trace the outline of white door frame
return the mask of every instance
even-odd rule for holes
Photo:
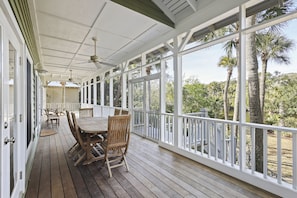
[[[25,164],[24,158],[20,158],[21,152],[25,155],[25,151],[21,147],[22,143],[25,139],[21,132],[22,128],[19,115],[21,114],[22,110],[21,108],[22,104],[23,92],[20,87],[21,83],[21,76],[23,75],[21,61],[21,56],[23,52],[21,39],[17,35],[12,28],[1,8],[0,9],[0,79],[0,101],[1,105],[0,110],[0,157],[0,167],[1,171],[0,180],[0,197],[19,197],[22,192],[24,192],[24,178],[21,178],[21,172],[24,172],[23,168]],[[14,80],[14,96],[13,103],[14,109],[13,116],[15,120],[13,126],[10,126],[9,104],[11,99],[9,97],[9,44],[10,42],[15,49]],[[14,127],[15,135],[14,151],[13,151],[14,171],[13,175],[15,176],[16,180],[14,184],[14,188],[12,192],[10,192],[10,185],[12,178],[10,178],[10,142],[5,143],[5,139],[12,141],[10,134],[10,127]]]
[[[138,78],[130,80],[129,82],[131,86],[131,105],[130,109],[132,110],[132,119],[134,118],[134,110],[133,105],[134,99],[133,84],[143,82],[143,104],[142,110],[144,114],[144,131],[142,131],[142,134],[138,134],[144,137],[146,137],[148,126],[148,105],[150,104],[147,104],[147,96],[149,96],[148,92],[146,83],[149,81],[154,80],[159,80],[159,82],[160,84],[161,85],[161,74],[160,73],[156,73],[148,76],[145,76]],[[160,89],[159,97],[160,95],[160,102],[161,100],[161,91]],[[134,128],[134,123],[132,120],[132,129]],[[161,86],[159,87],[161,89]]]

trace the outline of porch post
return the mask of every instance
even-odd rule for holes
[[[100,90],[101,94],[100,92],[101,101],[100,105],[103,106],[105,106],[104,94],[105,90],[104,91],[105,85],[105,78],[103,77],[100,84]]]
[[[182,114],[182,70],[181,66],[182,64],[180,55],[178,54],[179,50],[178,43],[178,38],[174,36],[173,49],[173,57],[174,77],[174,97],[175,95],[174,102],[174,146],[178,147],[181,145],[182,137],[181,139],[182,123],[182,119],[178,116]]]
[[[109,96],[110,103],[109,101],[109,106],[112,107],[114,106],[113,101],[114,103],[114,99],[113,96],[114,98],[113,93],[113,81],[114,77],[111,77],[110,78],[110,79],[109,83],[110,81],[109,86],[109,94],[110,98]],[[110,76],[112,76],[113,75],[113,71],[111,71],[110,74]]]
[[[239,58],[238,71],[240,75],[240,86],[239,91],[240,89],[239,100],[239,123],[240,151],[239,156],[240,154],[240,169],[241,171],[245,169],[246,163],[246,128],[241,124],[246,122],[246,60],[246,34],[241,31],[246,27],[246,24],[245,20],[246,12],[245,5],[241,5],[240,8],[239,19],[240,23],[239,40]]]
[[[160,129],[161,133],[160,140],[162,142],[164,142],[165,124],[165,117],[164,113],[166,113],[166,80],[167,82],[166,75],[165,60],[162,60],[161,63],[161,67],[160,84]]]
[[[122,82],[122,90],[121,88],[122,94],[122,100],[121,107],[124,108],[128,108],[127,105],[127,73],[125,73],[127,66],[127,64],[124,65],[124,63],[121,67],[121,74],[122,78],[120,79],[122,79],[121,84]]]

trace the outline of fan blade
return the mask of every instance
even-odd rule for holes
[[[98,63],[112,67],[116,67],[116,65],[110,63],[104,62],[99,61]]]
[[[95,65],[97,69],[101,69],[102,68],[100,62],[94,62]]]

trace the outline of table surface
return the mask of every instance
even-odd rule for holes
[[[106,133],[108,129],[108,118],[104,117],[85,117],[83,118],[79,118],[77,119],[77,123],[80,129],[85,133],[95,133],[97,134],[102,133]]]

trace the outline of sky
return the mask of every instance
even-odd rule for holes
[[[220,82],[226,80],[226,76],[227,72],[226,68],[217,67],[220,57],[226,54],[223,48],[223,44],[218,44],[220,45],[213,46],[209,48],[205,49],[186,55],[184,55],[182,59],[183,63],[183,75],[187,78],[193,77],[198,79],[201,83],[205,83],[207,84],[214,81]],[[283,73],[288,73],[297,72],[297,35],[296,31],[297,27],[297,19],[288,22],[286,27],[284,29],[283,34],[288,38],[294,40],[296,46],[288,54],[291,63],[288,65],[282,64],[278,64],[272,61],[268,62],[268,72],[274,73],[276,71]],[[237,72],[235,68],[232,76],[234,79],[237,75]],[[261,68],[261,64],[259,61],[259,69]]]

